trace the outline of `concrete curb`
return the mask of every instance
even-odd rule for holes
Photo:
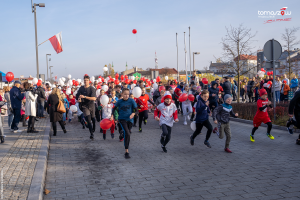
[[[239,122],[253,125],[253,121],[249,120],[242,119],[238,118],[230,118],[231,121]],[[273,123],[272,128],[282,130],[287,131],[287,128],[283,126],[275,125]],[[300,131],[299,129],[294,129],[294,133],[299,133]],[[261,127],[262,126],[263,127],[267,127],[267,125],[262,123]]]
[[[48,121],[46,125],[46,128],[44,133],[43,140],[40,150],[38,159],[35,168],[34,172],[29,191],[28,195],[27,200],[42,200],[43,198],[44,187],[46,175],[47,165],[47,163],[49,148],[50,133],[51,127],[50,120],[46,118]]]

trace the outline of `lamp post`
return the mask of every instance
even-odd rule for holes
[[[201,53],[199,52],[193,52],[193,72],[195,70],[195,66],[194,57],[195,53],[197,55]]]
[[[37,33],[37,28],[36,13],[36,6],[43,7],[45,7],[45,4],[43,3],[35,4],[35,3],[33,4],[31,0],[32,6],[32,13],[34,13],[34,17],[35,29],[35,37],[36,53],[36,57],[37,73],[37,78],[39,78],[39,70],[38,55],[38,48]]]
[[[48,70],[48,58],[47,57],[48,55],[51,56],[51,54],[46,54],[46,58],[47,68],[47,81],[49,79]]]
[[[51,69],[53,66],[51,66],[49,67],[50,71],[50,83],[52,80],[52,76],[53,72],[52,74]]]

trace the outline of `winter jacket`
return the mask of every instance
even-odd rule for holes
[[[156,101],[156,100],[159,96],[160,98],[160,93],[158,88],[157,90],[155,90],[153,94],[153,99],[155,103]]]
[[[213,87],[209,88],[208,92],[209,90],[209,101],[212,102],[217,102],[219,97],[218,96],[219,92],[219,88],[218,87],[214,88],[213,86],[218,84],[214,81],[212,82],[212,86]],[[215,94],[215,96],[212,96],[212,94]]]
[[[209,107],[205,104],[206,102],[200,97],[202,96],[199,96],[196,106],[196,114],[197,112],[196,117],[196,123],[201,123],[207,120],[208,120],[209,115],[207,115],[211,112],[210,111]]]
[[[114,105],[113,103],[109,104],[108,104],[102,107],[103,106],[99,106],[98,109],[98,110],[102,111],[101,112],[102,119],[110,119],[111,117]],[[117,121],[118,119],[118,113],[116,109],[114,112],[114,120]]]
[[[275,81],[275,91],[280,91],[281,90],[282,82],[280,81]]]
[[[290,82],[288,78],[284,78],[282,81],[282,83],[285,79],[287,83],[288,86],[290,83]]]
[[[249,81],[247,87],[247,94],[249,95],[253,94],[253,91],[254,81]]]
[[[12,111],[11,103],[9,91],[8,93],[7,91],[4,95],[5,101],[6,99],[7,107],[7,115],[9,115],[13,114]]]
[[[230,120],[230,116],[235,117],[233,118],[238,118],[235,115],[235,114],[232,109],[232,106],[228,104],[224,103],[224,104],[218,106],[213,112],[213,119],[215,122],[216,118],[218,122],[224,123],[228,123]]]
[[[155,105],[158,106],[161,102],[162,97],[160,95],[157,99],[156,97]]]
[[[21,102],[23,99],[25,95],[23,94],[25,93],[21,93],[21,90],[17,87],[15,86],[14,85],[10,91],[10,93],[11,107],[14,109],[21,109]]]
[[[291,81],[291,83],[290,88],[294,88],[298,87],[298,79],[297,78],[293,78]]]
[[[283,84],[282,87],[283,93],[284,95],[288,95],[288,93],[290,89],[290,88],[287,84]]]
[[[189,84],[191,84],[193,81],[195,85],[198,81],[199,84],[199,77],[195,76],[191,76],[189,80]]]
[[[223,88],[224,93],[226,94],[230,94],[231,96],[231,90],[232,92],[231,87],[231,83],[229,81],[225,81],[222,86]]]
[[[38,97],[37,100],[38,103],[43,102],[46,100],[45,92],[44,88],[40,87],[38,87],[37,90]]]
[[[172,103],[168,106],[165,105],[165,103],[160,103],[156,108],[154,112],[154,118],[158,117],[160,118],[159,125],[165,124],[170,127],[174,126],[173,125],[173,121],[179,118],[178,117],[177,109],[174,103]]]
[[[298,114],[300,111],[300,89],[299,89],[295,92],[294,96],[290,102],[288,110],[288,113],[292,115],[297,112]]]
[[[25,94],[26,98],[25,109],[25,115],[30,116],[34,116],[35,118],[36,114],[36,101],[38,97],[38,94],[33,94],[32,91],[27,91]]]

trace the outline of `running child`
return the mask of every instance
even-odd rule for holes
[[[182,124],[187,125],[187,120],[190,120],[190,115],[189,117],[190,113],[192,113],[193,112],[192,105],[191,101],[187,98],[187,100],[183,102],[182,103],[182,107],[183,111],[184,123]],[[186,84],[184,88],[183,94],[184,93],[188,94],[186,95],[192,94],[192,91],[189,90],[189,86]]]
[[[271,101],[269,101],[267,97],[268,95],[267,91],[265,89],[261,89],[260,92],[260,97],[257,102],[257,111],[255,117],[254,115],[253,123],[254,127],[250,136],[250,140],[251,142],[255,142],[254,135],[255,132],[261,124],[262,123],[267,124],[267,135],[272,141],[274,138],[270,133],[272,128],[272,124],[268,114],[267,112],[267,108],[269,107],[272,108]]]
[[[114,139],[115,122],[116,121],[118,120],[118,113],[116,109],[114,113],[112,113],[114,105],[113,103],[108,103],[107,105],[103,106],[102,105],[98,106],[98,110],[100,111],[101,115],[101,119],[110,119],[112,115],[114,116],[114,120],[112,121],[112,125],[110,130],[111,132],[111,138]],[[106,140],[106,130],[103,130],[103,139]],[[109,95],[109,102],[112,102],[112,97],[113,96]]]
[[[198,100],[196,106],[196,120],[195,118],[196,124],[196,129],[194,133],[190,136],[190,144],[193,145],[194,145],[194,139],[200,134],[203,127],[204,125],[207,129],[207,132],[205,141],[204,142],[205,145],[209,148],[211,148],[211,146],[208,140],[209,140],[210,137],[212,132],[212,126],[210,122],[209,121],[209,115],[211,115],[211,113],[209,107],[209,103],[208,99],[209,97],[209,93],[207,90],[203,90],[201,94],[198,98]]]
[[[112,113],[115,113],[116,109],[118,109],[119,115],[118,120],[124,134],[125,155],[126,160],[130,158],[128,148],[129,150],[130,136],[130,130],[132,126],[134,116],[138,114],[138,111],[136,103],[133,99],[129,98],[129,89],[125,87],[122,91],[122,96],[123,98],[116,103],[114,108],[113,109]],[[112,114],[111,116],[111,120],[115,120]]]
[[[166,94],[164,96],[164,102],[158,105],[155,110],[154,113],[154,117],[158,122],[159,120],[159,124],[162,128],[162,132],[160,142],[162,146],[161,147],[163,151],[163,152],[167,153],[166,144],[170,141],[171,137],[171,132],[174,121],[177,122],[179,121],[178,116],[177,109],[174,103],[172,103],[172,97],[167,91]]]
[[[231,131],[229,121],[230,123],[230,116],[235,117],[235,119],[238,115],[238,113],[234,113],[232,109],[231,102],[232,104],[232,99],[231,95],[227,94],[224,97],[225,103],[216,107],[213,112],[213,119],[215,124],[218,124],[218,135],[220,139],[223,139],[224,137],[224,133],[225,131],[226,139],[225,147],[224,151],[229,153],[233,153],[232,152],[229,148],[229,144],[231,139]]]
[[[140,97],[136,99],[137,107],[138,105],[139,117],[139,132],[142,132],[142,121],[146,125],[148,117],[148,101],[154,106],[155,106],[154,102],[151,100],[150,100],[148,95],[146,93],[145,95],[146,89],[143,87],[141,87],[141,89],[142,93]]]

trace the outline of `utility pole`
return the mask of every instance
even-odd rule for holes
[[[176,32],[176,40],[177,54],[177,75],[178,83],[180,81],[179,78],[179,74],[178,61],[178,35]]]
[[[186,78],[186,83],[188,83],[188,79],[187,68],[187,54],[186,56],[187,53],[186,48],[186,44],[185,31],[184,34],[184,44],[185,58],[185,64]]]
[[[47,68],[47,81],[49,79],[48,68],[48,58],[47,57],[48,55],[51,56],[51,54],[46,54],[46,58]]]
[[[189,75],[191,76],[191,52],[190,39],[190,26],[189,29],[189,52],[190,66],[190,71]]]

